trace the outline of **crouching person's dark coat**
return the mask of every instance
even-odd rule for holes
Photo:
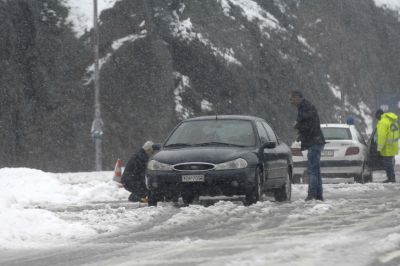
[[[147,194],[147,190],[145,184],[145,173],[146,167],[149,157],[142,147],[138,152],[133,155],[128,162],[122,176],[121,180],[123,185],[125,189],[133,193],[138,197],[145,197]]]

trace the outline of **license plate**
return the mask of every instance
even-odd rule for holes
[[[182,175],[182,182],[204,182],[205,178],[204,175]]]
[[[323,150],[321,154],[322,157],[333,157],[334,155],[334,150]]]

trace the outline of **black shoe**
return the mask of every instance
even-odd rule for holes
[[[323,197],[322,196],[320,197],[316,197],[316,200],[323,201],[324,201]]]
[[[309,201],[314,200],[314,198],[310,196],[307,196],[305,199],[305,201]]]
[[[384,180],[383,183],[395,183],[395,181],[394,180],[386,179],[388,180]]]
[[[133,202],[139,202],[141,200],[140,196],[139,198],[136,194],[131,193],[128,199],[128,201]]]

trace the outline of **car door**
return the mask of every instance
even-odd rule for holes
[[[271,181],[279,177],[277,170],[278,169],[278,165],[277,156],[275,156],[275,149],[273,149],[266,148],[263,152],[264,175],[264,177]],[[267,142],[271,141],[267,133],[267,132],[261,122],[262,121],[256,121],[256,126],[258,133],[260,139],[261,145]]]
[[[381,157],[377,150],[377,145],[376,128],[375,128],[372,134],[368,143],[367,161],[367,165],[370,170],[384,170],[383,162]]]
[[[276,163],[276,175],[278,178],[282,178],[285,180],[287,173],[288,167],[289,155],[290,151],[288,146],[284,143],[280,141],[271,126],[265,122],[261,122],[266,130],[270,140],[274,142],[276,142],[276,147],[270,151],[274,154]]]

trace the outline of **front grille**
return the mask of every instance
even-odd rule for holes
[[[214,164],[204,163],[183,163],[185,164],[180,164],[174,165],[174,169],[178,171],[206,171],[211,170],[215,168],[215,166]]]

